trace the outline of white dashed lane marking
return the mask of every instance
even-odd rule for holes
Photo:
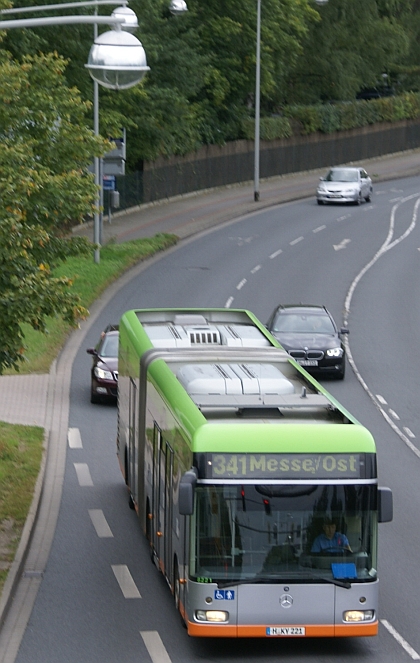
[[[157,631],[140,631],[140,634],[143,640],[151,659],[153,663],[171,663],[171,660]]]
[[[125,598],[130,599],[141,598],[140,593],[135,583],[127,566],[125,565],[112,565],[112,569],[122,592]]]
[[[305,237],[301,236],[290,242],[290,246],[293,246],[302,241],[303,241],[304,238]]]
[[[85,463],[74,463],[74,465],[77,476],[79,483],[79,485],[85,487],[89,486],[93,486],[93,482],[90,473],[88,465]]]
[[[69,428],[68,431],[68,444],[69,448],[75,449],[79,449],[83,448],[82,440],[80,434],[80,432],[78,428]]]
[[[113,534],[110,528],[102,510],[100,509],[90,509],[89,512],[90,517],[97,534],[101,538],[112,538]]]
[[[415,435],[411,430],[411,429],[407,427],[403,427],[403,430],[407,436],[413,439],[414,437],[415,439]]]

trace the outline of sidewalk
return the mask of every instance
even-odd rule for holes
[[[260,202],[254,202],[254,183],[250,182],[194,193],[140,206],[114,214],[109,224],[107,215],[104,215],[102,238],[103,245],[112,239],[118,243],[163,232],[174,233],[182,239],[224,222],[270,206],[303,198],[314,196],[319,177],[326,173],[327,167],[313,171],[292,174],[260,181]],[[361,162],[372,178],[374,187],[375,183],[400,177],[420,175],[420,149]],[[93,228],[91,223],[73,229],[73,233],[93,239]]]
[[[314,196],[318,178],[328,170],[324,168],[315,171],[293,174],[260,181],[260,202],[254,202],[254,183],[250,182],[191,194],[151,204],[142,205],[114,215],[110,223],[104,217],[102,244],[111,240],[122,242],[153,235],[160,232],[174,233],[182,239],[219,224],[270,206],[307,197]],[[0,376],[0,421],[30,425],[44,426],[48,383],[48,375],[18,375],[14,376]],[[364,166],[371,176],[375,187],[375,183],[396,178],[420,175],[420,149],[363,161]],[[73,234],[92,238],[93,232],[92,223],[76,227]]]

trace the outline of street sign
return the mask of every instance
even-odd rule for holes
[[[112,159],[105,159],[104,157],[103,164],[103,171],[104,175],[109,175],[113,176],[118,175],[125,175],[125,162],[122,158]]]
[[[116,185],[116,179],[115,175],[104,175],[103,178],[103,190],[111,191],[115,191]]]

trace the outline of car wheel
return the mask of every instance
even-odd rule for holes
[[[319,205],[323,205],[324,203],[324,202],[318,199],[317,200],[317,204]]]
[[[361,191],[359,191],[357,199],[356,199],[354,204],[359,206],[362,202],[362,200],[363,200]]]
[[[365,201],[368,203],[371,202],[371,193],[373,192],[369,191],[368,195],[365,197]]]

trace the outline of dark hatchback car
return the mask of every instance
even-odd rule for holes
[[[105,330],[101,333],[101,337],[95,348],[88,348],[87,353],[93,355],[93,359],[91,371],[91,403],[98,403],[104,400],[116,399],[118,394],[118,346],[119,336],[118,325],[108,325]]]
[[[324,375],[343,380],[345,373],[345,349],[341,336],[348,333],[348,329],[344,328],[338,329],[331,315],[324,306],[301,305],[280,305],[273,311],[266,325],[268,329],[290,355],[306,370],[317,377]]]

